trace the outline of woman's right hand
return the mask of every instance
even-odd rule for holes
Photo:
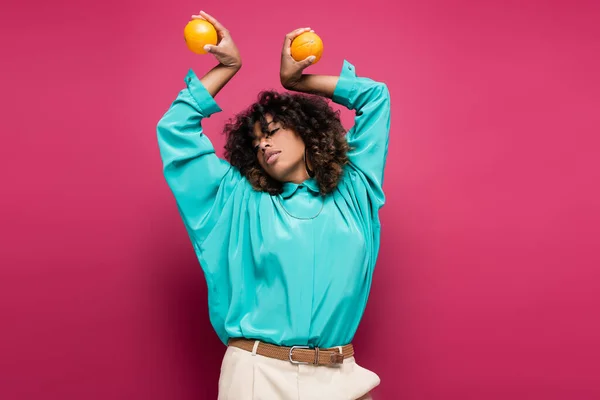
[[[218,42],[216,46],[212,45],[207,45],[203,48],[208,52],[214,55],[218,62],[225,67],[236,69],[240,69],[242,65],[241,57],[237,48],[228,30],[212,16],[203,11],[200,11],[199,15],[192,15],[192,19],[204,19],[211,23],[216,29],[218,38]]]

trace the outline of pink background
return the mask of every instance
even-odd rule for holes
[[[369,1],[361,5],[345,1],[292,2],[271,1],[122,1],[13,3],[2,10],[2,90],[0,296],[0,399],[215,399],[221,358],[225,350],[209,326],[204,279],[162,174],[155,133],[156,123],[176,96],[190,67],[201,75],[215,64],[211,56],[196,56],[186,49],[182,31],[190,16],[201,8],[215,15],[230,29],[244,58],[244,68],[216,98],[224,112],[211,117],[204,126],[222,155],[224,121],[252,102],[260,89],[277,88],[280,51],[284,33],[309,24],[325,41],[325,55],[310,73],[338,74],[344,58],[355,64],[358,74],[388,83],[392,97],[392,128],[385,185],[388,201],[382,212],[382,245],[369,305],[356,338],[359,362],[383,378],[375,398],[414,400],[443,399],[600,399],[600,336],[599,175],[600,11],[596,1]],[[353,114],[344,110],[344,122],[349,128]]]

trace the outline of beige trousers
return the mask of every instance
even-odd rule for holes
[[[321,399],[332,400],[371,400],[369,392],[380,384],[380,378],[373,372],[358,365],[353,357],[344,360],[342,365],[335,367],[294,364],[289,362],[266,357],[241,349],[229,346],[223,359],[221,369],[218,400],[317,400]]]

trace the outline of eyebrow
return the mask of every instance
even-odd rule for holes
[[[250,136],[254,141],[257,137],[254,132],[253,129],[250,133]],[[271,120],[271,121],[267,123],[267,127],[268,126],[273,123],[277,123],[279,121],[273,120]]]

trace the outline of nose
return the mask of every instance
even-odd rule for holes
[[[266,139],[262,139],[260,143],[259,144],[259,148],[264,152],[265,152],[267,147],[271,147],[270,143],[266,142]]]

